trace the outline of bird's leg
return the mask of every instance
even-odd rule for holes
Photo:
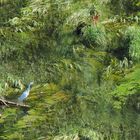
[[[18,104],[19,104],[23,105],[23,101],[19,101],[18,99]]]

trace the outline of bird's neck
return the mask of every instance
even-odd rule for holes
[[[30,85],[28,85],[27,90],[30,90],[31,89]]]

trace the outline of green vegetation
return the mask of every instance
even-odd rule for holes
[[[30,0],[2,0],[0,12],[0,63],[0,99],[11,101],[16,103],[18,98],[23,92],[30,81],[34,81],[34,84],[27,99],[23,103],[30,106],[29,108],[18,106],[7,105],[0,101],[0,140],[92,140],[138,140],[140,137],[140,47],[140,4],[139,0],[72,0]],[[94,24],[93,17],[98,11],[99,21],[97,17],[97,24]]]

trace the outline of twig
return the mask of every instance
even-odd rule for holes
[[[0,98],[0,103],[1,103],[6,106],[8,107],[11,106],[15,106],[20,107],[29,108],[29,105],[20,104],[16,102],[9,101],[1,99]]]

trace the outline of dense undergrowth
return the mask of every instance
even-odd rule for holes
[[[16,102],[19,97],[30,81],[35,81],[29,96],[24,103],[29,105],[31,108],[10,107],[0,104],[0,139],[3,140],[80,140],[137,140],[140,138],[140,86],[140,63],[139,65],[140,57],[140,2],[137,0],[132,1],[124,0],[103,0],[105,1],[88,0],[84,1],[80,0],[56,1],[58,0],[35,0],[29,1],[25,0],[21,1],[13,0],[2,0],[0,12],[1,13],[0,34],[0,99],[4,99]],[[92,17],[96,9],[100,14],[100,19],[96,25],[93,24]],[[19,81],[23,82],[24,88],[21,88]]]

